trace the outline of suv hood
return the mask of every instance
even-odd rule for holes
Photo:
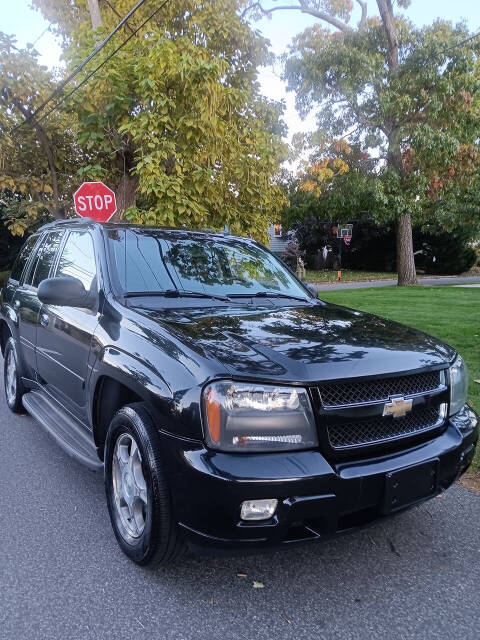
[[[330,304],[280,306],[267,302],[260,307],[245,306],[162,310],[137,310],[155,320],[192,349],[220,362],[231,376],[257,377],[310,382],[406,372],[449,364],[455,356],[454,349],[423,333],[400,324],[369,314]]]

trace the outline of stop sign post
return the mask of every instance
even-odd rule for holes
[[[101,182],[84,182],[74,194],[75,211],[79,216],[91,218],[98,222],[105,222],[109,220],[117,210],[115,194],[111,189]]]

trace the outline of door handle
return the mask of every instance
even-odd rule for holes
[[[49,315],[45,313],[42,313],[40,317],[40,323],[43,327],[47,327],[49,323]]]

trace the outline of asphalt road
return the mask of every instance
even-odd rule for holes
[[[440,498],[366,530],[303,547],[261,556],[213,559],[189,557],[173,568],[148,571],[133,565],[118,549],[108,521],[101,474],[90,472],[68,457],[30,417],[16,417],[4,406],[3,385],[0,400],[0,640],[65,640],[158,638],[172,640],[375,639],[402,640],[452,639],[477,640],[480,636],[480,498],[457,485]],[[253,588],[253,581],[262,582],[265,588]]]
[[[363,281],[361,282],[347,282],[333,283],[317,284],[313,285],[317,291],[329,291],[341,289],[359,289],[364,288],[392,286],[397,284],[397,279],[391,279],[389,280]],[[419,285],[432,286],[438,286],[455,285],[480,283],[480,277],[474,276],[470,277],[444,276],[442,277],[421,277],[417,280]]]

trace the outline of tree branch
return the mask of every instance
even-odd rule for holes
[[[9,92],[11,101],[24,118],[24,119],[30,123],[37,133],[38,138],[43,148],[49,166],[52,183],[53,196],[55,207],[51,209],[48,207],[52,214],[56,219],[60,219],[64,218],[63,212],[60,210],[57,174],[55,164],[55,157],[53,148],[46,132],[33,115],[33,113],[26,108],[17,97],[13,95]]]
[[[377,3],[384,27],[387,39],[387,59],[390,70],[396,69],[399,65],[398,52],[399,47],[392,3],[391,0],[377,0]]]
[[[317,18],[330,24],[343,32],[347,32],[352,31],[351,27],[341,20],[332,15],[322,11],[309,7],[305,1],[299,0],[300,4],[292,5],[282,5],[269,8],[264,8],[261,2],[256,2],[245,9],[244,14],[249,10],[258,9],[263,15],[268,16],[277,11],[292,10],[299,11]]]
[[[362,13],[361,14],[361,18],[359,24],[359,28],[360,30],[364,29],[366,25],[367,13],[367,2],[364,0],[357,0],[357,2],[361,8]]]

